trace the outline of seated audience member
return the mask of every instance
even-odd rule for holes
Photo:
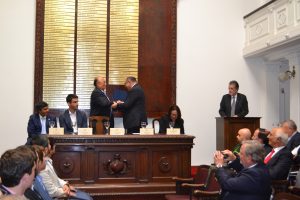
[[[297,126],[295,122],[292,120],[287,120],[283,122],[282,121],[281,126],[283,130],[288,136],[288,142],[286,146],[286,148],[290,151],[291,151],[295,148],[300,145],[300,134],[297,130]]]
[[[269,144],[269,140],[268,137],[269,131],[265,130],[267,129],[258,128],[260,129],[256,129],[254,133],[253,132],[252,140],[256,140],[262,144],[264,145],[265,153],[265,155],[269,154],[271,152],[272,148]]]
[[[89,194],[86,193],[76,189],[67,182],[63,180],[58,177],[55,171],[52,163],[52,159],[49,157],[51,153],[51,146],[48,137],[45,135],[41,135],[33,139],[32,143],[44,147],[45,160],[46,164],[46,168],[39,173],[42,179],[44,185],[50,196],[50,197],[55,198],[68,197],[68,199],[75,199],[88,200],[92,199]]]
[[[27,144],[30,144],[31,140],[34,135],[47,134],[49,133],[50,122],[53,123],[54,123],[54,127],[56,127],[56,119],[53,117],[48,115],[49,110],[48,105],[47,103],[42,101],[42,102],[37,103],[35,106],[36,113],[30,116],[28,123],[27,130],[28,133]]]
[[[234,154],[238,155],[240,151],[241,146],[243,141],[248,140],[250,140],[251,136],[251,131],[247,128],[242,128],[244,129],[240,129],[238,132],[237,136],[236,136],[238,143],[234,148],[233,151]]]
[[[172,123],[173,121],[173,128],[180,128],[180,133],[183,134],[185,133],[184,128],[184,121],[181,117],[181,113],[180,109],[177,105],[173,105],[169,107],[168,114],[167,114],[159,119],[159,133],[165,133],[167,132],[167,128],[170,128],[170,122]]]
[[[41,196],[37,193],[34,190],[33,192],[33,188],[32,186],[28,188],[27,188],[24,193],[24,195],[27,199],[34,200],[43,200]],[[28,148],[30,148],[31,152],[29,153],[31,153],[34,160],[35,165],[36,167],[35,174],[36,176],[37,165],[38,161],[37,163],[37,155],[33,147],[31,146],[27,146],[23,145],[25,146],[20,146],[16,148],[16,150],[21,151],[28,151]]]
[[[40,172],[46,168],[46,164],[44,156],[44,150],[42,146],[33,145],[33,147],[37,155],[37,163],[36,172],[37,172],[33,185],[33,191],[39,195],[43,200],[52,200],[52,198],[50,196],[43,183],[42,178],[39,174]]]
[[[290,151],[286,148],[286,146],[288,139],[287,135],[282,128],[273,128],[269,135],[268,136],[269,140],[269,144],[273,147],[272,151],[266,156],[264,161],[266,165],[269,169],[270,175],[272,180],[282,180],[287,178],[290,169],[292,164],[292,155]]]
[[[239,173],[233,175],[230,171],[223,167],[224,163],[224,158],[223,154],[219,151],[216,152],[214,156],[214,162],[217,168],[216,171],[216,178],[217,178],[222,190],[221,197],[222,200],[265,200],[270,199],[271,191],[271,181],[269,173],[266,167],[263,162],[264,154],[264,149],[262,145],[256,141],[248,140],[243,142],[240,152],[240,161],[238,158],[229,165]],[[238,167],[242,164],[243,168]]]
[[[66,134],[67,133],[76,133],[78,132],[78,128],[87,128],[87,119],[86,114],[82,111],[78,110],[78,96],[74,94],[70,94],[66,97],[66,101],[69,107],[59,118],[60,127],[63,127]]]
[[[36,170],[35,161],[35,156],[33,152],[30,147],[22,146],[22,148],[18,148],[9,150],[2,154],[0,161],[0,175],[2,183],[0,185],[0,196],[11,195],[17,195],[24,197],[25,190],[31,187],[35,176],[35,168]]]

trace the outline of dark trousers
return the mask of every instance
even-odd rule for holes
[[[140,132],[140,126],[138,126],[136,127],[128,128],[127,130],[127,134],[138,133]]]

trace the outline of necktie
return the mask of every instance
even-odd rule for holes
[[[232,118],[235,114],[235,104],[236,106],[235,96],[232,96],[233,100],[232,99],[231,110],[231,116]]]
[[[273,148],[272,150],[266,158],[265,156],[264,163],[267,164],[269,162],[272,157],[272,156],[275,152]]]

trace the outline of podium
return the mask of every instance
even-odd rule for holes
[[[242,117],[244,118],[236,117],[216,117],[216,146],[217,150],[222,150],[227,149],[232,150],[237,143],[237,139],[236,138],[238,130],[244,128],[249,128],[252,134],[256,129],[260,127],[260,117]]]

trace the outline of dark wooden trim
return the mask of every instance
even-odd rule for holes
[[[172,29],[171,34],[172,34],[171,38],[172,38],[171,56],[171,64],[172,62],[171,69],[171,91],[171,104],[176,104],[176,90],[177,86],[176,83],[177,79],[176,76],[177,68],[176,64],[177,58],[177,0],[172,0],[172,9],[171,7],[172,13],[172,18],[171,23]]]
[[[78,0],[75,0],[75,14],[74,18],[75,16],[74,22],[75,20],[74,27],[74,73],[73,80],[74,78],[73,83],[74,81],[73,88],[73,93],[75,94],[77,93],[76,86],[77,84],[76,79],[77,63],[77,35],[78,35],[77,31],[78,17]]]
[[[245,19],[249,17],[260,10],[277,1],[278,0],[272,0],[268,2],[256,9],[243,17]]]
[[[106,49],[106,82],[108,86],[109,84],[109,57],[110,41],[110,0],[107,0],[107,34],[106,38],[107,36]]]
[[[44,20],[45,4],[45,0],[36,0],[36,21],[35,50],[35,62],[34,83],[34,105],[43,99],[43,93],[42,95],[43,89],[43,57],[44,37]]]

